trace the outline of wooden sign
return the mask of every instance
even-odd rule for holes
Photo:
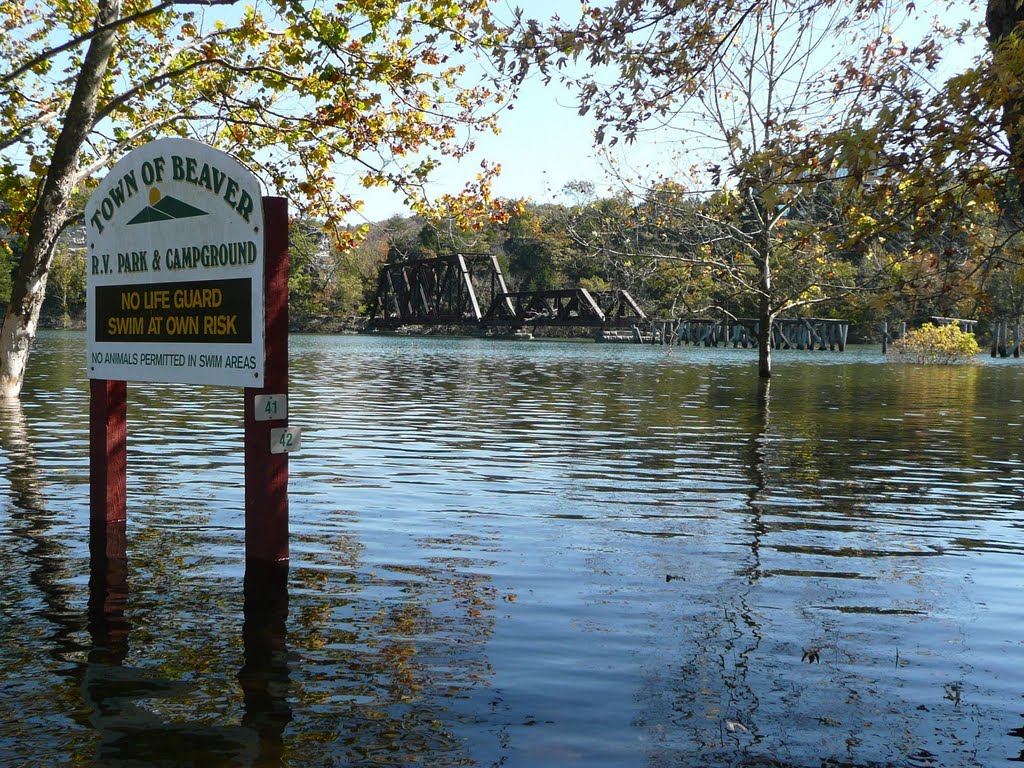
[[[209,384],[249,387],[262,386],[265,374],[263,273],[264,269],[263,211],[260,181],[230,156],[197,142],[171,137],[154,141],[126,155],[110,172],[86,205],[88,373],[92,379]]]
[[[288,563],[288,457],[300,447],[301,431],[288,425],[288,211],[285,199],[261,196],[259,181],[230,157],[196,142],[164,138],[128,154],[111,171],[87,204],[88,286],[88,369],[90,381],[90,544],[94,551],[106,551],[119,540],[122,554],[126,515],[127,419],[127,380],[244,386],[242,409],[245,499],[245,552],[247,563]]]

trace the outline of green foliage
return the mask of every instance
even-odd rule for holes
[[[471,135],[455,128],[493,129],[493,107],[504,100],[502,85],[467,69],[472,52],[485,52],[500,39],[485,1],[459,4],[444,0],[404,0],[382,3],[348,0],[327,5],[275,2],[256,7],[196,10],[186,3],[155,4],[125,0],[121,16],[114,24],[115,52],[103,81],[91,134],[80,150],[81,182],[92,185],[91,176],[132,147],[161,135],[190,135],[228,151],[262,173],[270,188],[288,195],[298,212],[332,223],[358,207],[358,200],[334,191],[338,166],[358,175],[364,187],[390,186],[405,192],[413,205],[426,204],[418,190],[437,164],[435,153],[462,156]],[[47,171],[61,124],[73,98],[97,10],[87,3],[29,1],[0,3],[0,20],[7,32],[0,42],[0,152],[16,149],[17,162],[0,162],[0,203],[7,202],[12,231],[20,225],[18,215],[32,210],[33,195],[25,195]],[[485,168],[472,188],[482,192],[494,171]]]
[[[72,307],[81,307],[86,302],[86,263],[84,247],[73,248],[63,241],[58,243],[51,262],[48,281],[48,291],[57,303],[65,326],[69,324]]]
[[[289,309],[293,314],[306,315],[315,313],[318,307],[318,297],[322,290],[327,274],[325,253],[329,247],[325,233],[311,221],[293,221],[289,228]]]
[[[616,195],[602,199],[585,183],[575,184],[576,198],[570,205],[529,205],[503,223],[492,223],[455,241],[457,230],[416,218],[394,218],[373,226],[365,242],[353,249],[339,251],[323,266],[333,273],[319,282],[327,287],[322,312],[350,312],[373,297],[380,263],[447,255],[470,243],[500,256],[510,290],[526,290],[580,286],[601,290],[625,288],[655,317],[693,317],[724,314],[740,317],[758,316],[757,256],[729,235],[744,227],[744,209],[727,193],[701,199],[679,192],[681,184],[665,181],[642,197]],[[865,202],[842,188],[823,185],[796,202],[773,230],[773,291],[784,315],[844,318],[867,327],[882,317],[965,317],[1018,316],[1024,307],[1024,240],[1000,235],[999,260],[988,257],[992,234],[1013,224],[996,219],[954,238],[938,224],[930,239],[911,243],[909,230],[890,229],[891,236],[841,250],[820,236],[822,230],[855,226],[857,216],[867,216]]]
[[[520,291],[548,289],[558,287],[559,281],[557,265],[559,243],[546,226],[547,222],[542,212],[536,208],[528,208],[521,213],[512,217],[505,226],[506,236],[502,245],[502,249],[508,260],[510,284]]]
[[[585,278],[580,281],[580,286],[592,293],[597,292],[597,293],[606,292],[612,290],[613,286],[605,280],[599,277],[592,277],[588,278]]]
[[[12,283],[12,275],[14,268],[14,260],[12,254],[7,250],[0,248],[0,304],[6,304],[10,298]]]
[[[963,331],[955,324],[937,325],[927,323],[919,328],[908,331],[905,336],[894,344],[894,350],[902,361],[923,364],[938,364],[947,365],[973,361],[981,351],[974,335]]]
[[[568,204],[526,205],[503,222],[491,222],[476,230],[461,231],[453,221],[395,217],[372,226],[364,241],[326,246],[317,257],[293,235],[293,310],[318,315],[350,315],[365,311],[376,291],[380,264],[426,258],[462,250],[497,254],[512,291],[582,286],[594,290],[627,289],[653,317],[670,318],[726,315],[749,318],[759,316],[757,253],[736,239],[744,229],[746,208],[727,190],[703,198],[686,193],[683,183],[665,179],[642,195],[597,196],[592,185],[577,181],[567,192]],[[886,235],[867,242],[852,238],[841,248],[823,232],[838,236],[858,228],[860,219],[881,215],[868,198],[842,186],[819,182],[793,201],[771,231],[773,294],[783,316],[845,318],[866,329],[882,319],[937,316],[981,318],[1024,315],[1024,236],[1015,233],[1015,200],[1003,200],[1004,213],[1000,216],[958,205],[946,211],[931,207],[931,233],[924,238],[922,228],[889,226]],[[947,226],[950,215],[972,220],[976,226],[953,233]],[[324,237],[319,224],[310,223],[317,238]],[[950,206],[963,197],[948,197]],[[1000,246],[993,259],[993,242]]]

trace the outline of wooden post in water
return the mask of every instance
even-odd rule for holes
[[[126,522],[126,510],[127,426],[126,422],[127,382],[92,378],[90,382],[90,519],[93,535],[101,535],[103,527]]]
[[[294,716],[290,704],[289,656],[287,643],[288,591],[288,563],[268,563],[248,561],[245,569],[242,635],[243,667],[237,673],[244,703],[243,728],[254,730],[258,737],[253,740],[260,751],[251,765],[281,765],[286,741],[282,735]]]
[[[990,355],[992,358],[1001,357],[1005,358],[1009,356],[1010,352],[1008,348],[1008,333],[1009,335],[1008,321],[1001,319],[993,322],[991,333],[991,346]]]
[[[287,202],[284,198],[264,197],[265,270],[264,274],[266,326],[265,337],[266,361],[263,388],[244,388],[245,456],[245,551],[247,560],[268,563],[283,562],[289,560],[288,525],[288,452],[271,453],[271,430],[287,425],[287,418],[256,421],[255,400],[258,395],[282,395],[287,397],[289,380],[288,361],[288,221]]]

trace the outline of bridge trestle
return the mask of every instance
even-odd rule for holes
[[[406,324],[448,324],[479,323],[483,315],[478,294],[484,292],[496,295],[508,291],[495,256],[489,254],[459,253],[444,257],[384,264],[379,274],[377,292],[371,310],[371,322],[377,326],[394,327]]]
[[[663,332],[662,338],[676,344],[713,347],[732,345],[734,347],[757,347],[760,336],[760,321],[755,318],[687,318],[676,322],[674,330]],[[777,349],[820,350],[845,351],[850,321],[840,319],[808,318],[776,318],[772,324],[772,347]]]
[[[404,325],[469,325],[518,329],[529,325],[595,327],[631,325],[648,319],[633,298],[624,290],[593,294],[582,287],[563,289],[509,292],[496,257],[492,254],[459,253],[437,258],[383,264],[378,279],[378,288],[370,313],[371,327],[394,328]]]

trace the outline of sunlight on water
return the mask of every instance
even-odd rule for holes
[[[1019,606],[1024,577],[1024,365],[1011,359],[958,368],[906,368],[886,362],[876,349],[778,355],[767,408],[759,406],[752,351],[373,337],[293,337],[291,422],[303,428],[303,450],[291,458],[291,566],[287,576],[244,572],[240,391],[129,384],[129,561],[89,562],[87,403],[82,335],[47,332],[40,337],[22,404],[0,408],[0,765],[77,765],[884,766],[996,766],[1024,760],[1024,627]]]

